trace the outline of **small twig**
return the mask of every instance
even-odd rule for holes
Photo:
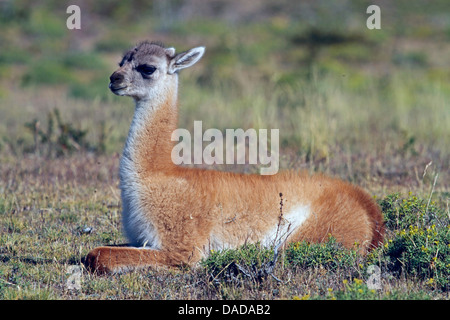
[[[427,170],[432,163],[432,161],[430,161],[425,167],[423,174],[422,179],[424,179],[427,172]]]
[[[3,279],[0,279],[0,281],[1,281],[8,285],[17,286],[17,288],[20,288],[18,285],[7,281]]]
[[[282,283],[283,283],[283,281],[275,276],[274,277],[273,273],[270,273],[271,277],[277,281],[277,282]]]
[[[253,278],[252,277],[249,271],[248,271],[237,263],[234,263],[234,264],[238,269],[241,272],[247,277],[249,278]]]
[[[215,276],[213,278],[211,281],[212,282],[214,282],[218,280],[219,275],[223,273],[223,272],[229,268],[229,266],[233,264],[235,262],[232,262],[230,263],[226,266]]]
[[[283,197],[282,199],[283,194],[281,192],[279,193],[280,199],[280,210],[279,219],[277,227],[277,229],[274,241],[274,245],[276,244],[278,237],[279,232],[281,225],[281,224],[283,217]]]
[[[223,223],[226,224],[234,222],[236,219],[236,214],[232,219],[228,219],[228,220]]]

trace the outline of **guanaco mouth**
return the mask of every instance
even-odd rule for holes
[[[110,83],[109,84],[109,89],[114,92],[121,90],[126,88],[127,86],[116,87],[112,85],[114,84]]]

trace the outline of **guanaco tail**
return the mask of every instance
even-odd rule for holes
[[[384,224],[380,210],[375,201],[362,189],[347,182],[320,174],[312,175],[306,172],[282,171],[273,175],[243,174],[183,167],[174,164],[170,157],[174,144],[170,135],[177,127],[178,97],[178,72],[198,62],[205,52],[204,46],[176,54],[175,48],[166,48],[161,43],[143,42],[125,54],[117,69],[110,77],[109,89],[116,95],[133,97],[135,104],[135,110],[120,162],[120,183],[122,206],[123,228],[130,245],[123,246],[103,246],[92,249],[84,261],[89,269],[100,273],[119,272],[144,267],[194,265],[215,250],[237,247],[246,243],[259,243],[264,246],[279,245],[297,241],[320,242],[327,241],[330,235],[345,247],[356,248],[363,255],[383,241]],[[280,212],[280,192],[282,196],[282,218]]]

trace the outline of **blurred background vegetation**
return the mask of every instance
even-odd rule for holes
[[[107,88],[109,75],[113,72],[123,52],[141,40],[159,40],[182,51],[198,45],[207,46],[206,54],[201,63],[181,74],[180,103],[180,126],[192,130],[194,120],[203,120],[203,128],[279,128],[283,156],[291,155],[288,160],[284,158],[283,167],[300,166],[309,163],[328,165],[340,156],[365,158],[374,171],[387,176],[405,171],[405,159],[421,158],[420,164],[432,161],[439,171],[448,171],[450,136],[450,7],[447,0],[349,1],[248,1],[202,0],[108,1],[5,0],[0,2],[0,152],[2,156],[21,156],[31,153],[49,157],[61,156],[82,150],[111,154],[120,152],[127,133],[133,109],[131,100],[115,97]],[[81,30],[68,30],[66,26],[67,8],[72,3],[81,7]],[[372,3],[381,7],[381,30],[366,29],[367,8]],[[348,162],[345,169],[352,175]]]
[[[112,1],[0,0],[0,261],[0,299],[57,298],[189,298],[293,298],[321,296],[325,298],[449,298],[449,276],[450,123],[450,5],[448,0],[342,1],[312,0],[251,0],[160,0]],[[200,45],[206,46],[206,54],[196,66],[180,73],[180,127],[193,130],[194,120],[203,120],[203,128],[279,128],[281,142],[280,157],[281,167],[324,172],[357,183],[377,198],[387,221],[388,234],[383,246],[364,261],[337,249],[334,243],[311,247],[302,244],[290,249],[293,267],[278,267],[276,274],[286,284],[270,281],[235,287],[222,280],[217,287],[205,271],[232,265],[229,259],[254,258],[260,262],[263,252],[251,249],[216,254],[204,262],[204,269],[177,272],[160,270],[109,277],[95,277],[85,273],[82,292],[66,291],[67,266],[80,263],[90,249],[99,245],[125,243],[121,230],[118,163],[134,109],[131,99],[115,96],[108,89],[109,78],[126,50],[142,40],[158,40],[181,51]],[[382,270],[384,288],[378,294],[362,283],[368,264],[378,264]],[[381,7],[381,30],[366,29],[367,7],[375,3]],[[73,3],[81,7],[81,30],[68,30],[66,8]],[[240,165],[217,169],[257,172],[255,166]],[[397,193],[412,191],[405,199]]]

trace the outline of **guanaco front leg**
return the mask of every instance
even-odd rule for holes
[[[164,251],[150,249],[129,247],[102,246],[104,247],[98,247],[89,252],[85,260],[85,265],[88,270],[101,274],[132,270],[138,268],[164,266],[178,266],[183,265],[183,261],[169,253]]]

